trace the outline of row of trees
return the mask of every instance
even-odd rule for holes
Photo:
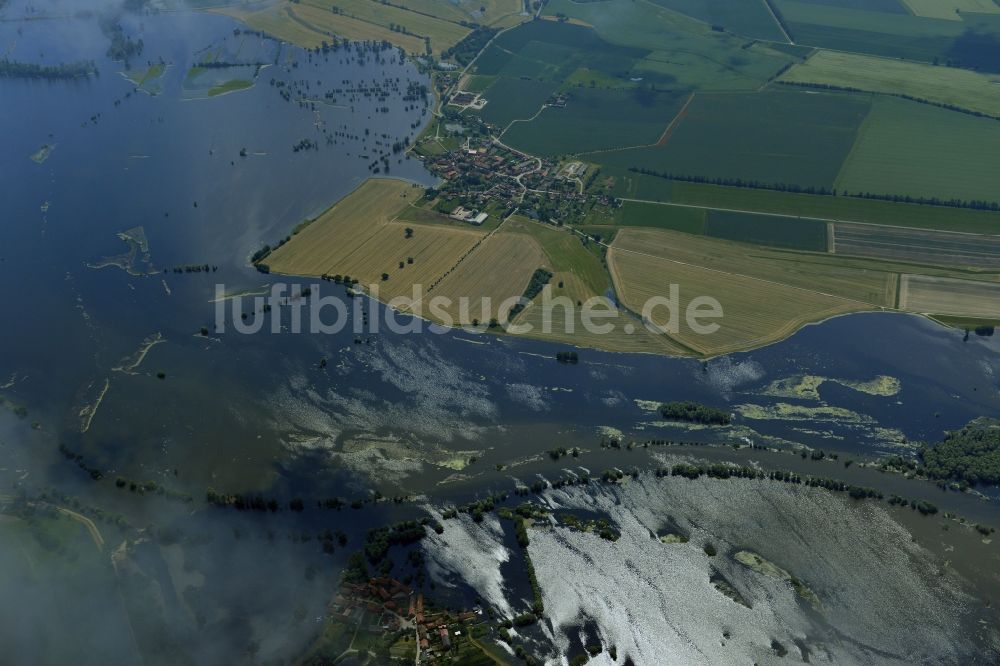
[[[838,190],[821,186],[802,186],[790,183],[770,183],[754,180],[663,172],[643,167],[631,166],[628,171],[635,173],[662,178],[667,180],[685,182],[803,194],[827,196],[838,196]],[[938,197],[917,197],[909,195],[866,192],[840,192],[840,196],[912,204],[929,205],[978,210],[1000,211],[1000,202],[984,200],[943,199]]]
[[[635,173],[676,181],[755,189],[761,189],[796,193],[822,195],[836,195],[838,191],[826,187],[802,186],[786,183],[770,183],[754,180],[746,180],[739,178],[732,178],[663,172],[643,167],[631,166],[628,171]]]
[[[1000,117],[953,104],[935,101],[903,93],[881,92],[883,94],[937,107],[973,116],[1000,120]],[[781,84],[785,85],[828,90],[864,93],[868,91],[848,86],[842,86],[831,84],[790,81],[783,80]]]
[[[461,65],[467,66],[495,35],[498,29],[478,27],[456,44],[442,53],[442,59],[453,59]]]
[[[43,65],[18,61],[3,57],[0,61],[0,78],[25,78],[55,80],[86,78],[99,73],[94,61],[80,61],[55,65]]]

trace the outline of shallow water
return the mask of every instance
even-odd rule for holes
[[[136,92],[103,55],[106,45],[93,18],[0,23],[0,43],[13,44],[14,56],[48,63],[83,56],[97,61],[102,76],[79,83],[0,80],[6,148],[0,156],[0,180],[8,194],[0,201],[0,296],[12,315],[0,334],[0,376],[15,378],[3,395],[41,425],[39,436],[66,441],[107,468],[161,478],[198,493],[210,482],[233,490],[310,484],[321,489],[349,482],[358,490],[372,480],[363,470],[369,454],[327,458],[328,470],[315,465],[314,456],[371,437],[388,438],[415,452],[409,462],[393,462],[397,484],[456,453],[514,458],[557,445],[560,430],[595,441],[603,425],[640,439],[679,435],[636,401],[695,400],[727,407],[792,403],[811,408],[819,403],[760,395],[775,380],[802,374],[865,382],[883,374],[900,380],[898,396],[871,396],[828,381],[820,389],[821,401],[852,412],[857,418],[803,423],[784,419],[736,419],[764,437],[859,453],[900,450],[899,432],[909,440],[931,440],[979,415],[1000,416],[1000,341],[955,332],[910,314],[865,314],[842,317],[806,328],[780,344],[707,362],[582,350],[579,366],[557,365],[553,357],[563,346],[510,337],[477,336],[463,331],[413,335],[343,331],[335,335],[197,333],[202,326],[213,329],[215,283],[224,283],[230,292],[260,291],[278,280],[250,269],[246,258],[264,243],[283,238],[297,222],[328,207],[368,175],[368,153],[376,135],[410,136],[422,113],[397,101],[378,114],[373,98],[314,109],[284,101],[270,81],[316,80],[319,90],[387,79],[426,81],[411,65],[336,52],[326,57],[232,33],[237,24],[224,17],[185,11],[127,19],[124,26],[146,42],[142,59],[168,61],[159,96]],[[263,69],[254,88],[209,99],[185,99],[185,74],[205,50],[254,61],[276,52],[278,64]],[[167,274],[138,277],[116,267],[87,267],[129,249],[115,234],[142,225],[149,244],[148,264]],[[315,151],[292,152],[300,138],[318,136],[317,123],[352,136]],[[164,336],[132,373],[116,370],[154,333]],[[419,160],[392,163],[391,175],[431,183]],[[510,441],[502,429],[535,425],[551,436]],[[219,268],[213,273],[174,274],[173,266],[206,263]],[[45,143],[56,147],[43,164],[28,159]],[[363,298],[356,302],[381,319],[386,309]],[[342,288],[323,282],[314,292],[343,295]],[[80,409],[95,410],[83,434]],[[707,432],[681,431],[683,438],[713,438]]]

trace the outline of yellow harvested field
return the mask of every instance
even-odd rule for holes
[[[782,81],[839,86],[880,93],[902,94],[934,102],[951,105],[994,116],[1000,116],[1000,76],[984,74],[961,69],[858,54],[820,50],[804,62],[795,65],[778,80]]]
[[[521,297],[535,270],[546,265],[546,257],[537,241],[525,234],[509,233],[499,230],[488,237],[452,271],[443,278],[427,295],[423,304],[424,314],[437,321],[445,319],[432,308],[431,300],[441,303],[440,314],[446,313],[452,322],[468,325],[477,320],[485,325],[493,317],[499,318],[498,311],[502,302],[507,299]],[[485,308],[482,298],[489,298],[488,304]],[[440,297],[448,299],[446,304]]]
[[[297,3],[283,2],[261,10],[251,11],[235,7],[222,7],[209,10],[237,19],[249,27],[263,32],[283,41],[307,48],[317,48],[337,37],[360,41],[371,40],[389,42],[411,54],[425,54],[425,44],[422,37],[392,31],[386,26],[368,22],[340,14],[334,14],[331,10]]]
[[[908,9],[915,15],[923,17],[959,21],[963,20],[961,13],[984,14],[1000,14],[1000,7],[992,0],[902,0]]]
[[[849,312],[874,309],[865,303],[820,292],[813,289],[737,273],[738,265],[724,264],[716,268],[707,268],[697,262],[687,262],[691,257],[673,249],[683,241],[684,235],[660,230],[627,228],[620,231],[608,252],[608,263],[618,296],[624,305],[635,312],[642,313],[650,299],[671,297],[671,285],[676,285],[678,292],[676,319],[672,322],[670,310],[663,305],[647,312],[652,322],[664,327],[673,322],[669,335],[677,342],[699,354],[712,355],[759,347],[787,337],[806,324]],[[711,297],[721,305],[723,316],[717,319],[705,318],[697,321],[703,325],[715,323],[720,327],[712,333],[700,333],[687,323],[686,314],[689,304],[698,297]]]
[[[471,18],[469,12],[464,10],[458,3],[454,3],[449,0],[391,0],[391,4],[412,11],[446,20],[456,22],[467,21]]]
[[[475,20],[487,25],[500,27],[519,23],[530,19],[529,16],[521,15],[524,10],[524,4],[522,0],[465,0],[462,6],[473,10]],[[482,6],[486,9],[480,16],[478,11]]]
[[[213,12],[229,16],[243,23],[254,30],[258,30],[280,40],[306,48],[316,48],[321,46],[324,41],[329,41],[330,37],[317,30],[308,27],[297,21],[290,13],[289,6],[285,3],[256,11],[250,11],[236,7],[222,7],[209,10]]]
[[[546,287],[550,298],[548,311],[542,306],[545,292],[536,297],[515,320],[516,325],[531,327],[528,337],[611,351],[663,353],[678,355],[691,353],[664,336],[646,329],[637,318],[625,311],[618,311],[605,295],[610,287],[610,277],[596,254],[587,249],[577,234],[514,215],[504,224],[504,232],[526,234],[539,242],[545,255],[545,267],[554,274]],[[583,306],[589,302],[590,312],[609,312],[608,318],[592,317],[590,321],[600,326],[612,324],[611,331],[601,332],[583,324]]]
[[[693,351],[673,341],[667,336],[647,329],[639,319],[627,312],[616,311],[613,304],[605,298],[591,305],[590,311],[595,313],[608,312],[608,317],[591,316],[591,331],[584,324],[581,307],[574,307],[571,314],[567,315],[567,310],[557,305],[551,308],[549,318],[546,322],[545,310],[536,303],[529,306],[518,317],[515,323],[519,326],[530,325],[531,330],[523,335],[527,337],[576,346],[618,352],[654,353],[676,355],[692,355]],[[612,329],[607,332],[592,329],[593,323],[601,327],[611,323]]]
[[[901,283],[900,294],[900,308],[906,310],[920,313],[972,317],[995,318],[1000,317],[1000,283],[946,278],[921,275],[904,275]]]
[[[386,300],[402,295],[411,296],[413,285],[422,285],[425,290],[450,269],[482,239],[485,234],[476,229],[393,221],[401,209],[420,196],[422,190],[402,181],[385,179],[370,179],[267,257],[265,262],[274,273],[315,276],[342,275],[358,279],[363,286],[378,285],[380,299]],[[412,237],[407,238],[406,228],[413,229]],[[389,280],[382,280],[382,274],[388,274]]]
[[[299,2],[282,1],[262,9],[248,9],[237,6],[218,7],[207,10],[236,18],[250,27],[287,42],[308,48],[316,48],[336,37],[358,40],[386,41],[401,48],[409,54],[422,55],[426,53],[425,37],[430,39],[432,52],[439,55],[463,39],[472,30],[461,23],[477,23],[499,27],[509,27],[529,19],[521,14],[523,8],[520,0],[469,0],[455,4],[447,0],[394,0],[386,4],[373,0],[303,0]],[[406,32],[391,29],[401,26]],[[339,9],[336,14],[331,9],[334,5]]]
[[[733,273],[879,306],[894,306],[898,276],[893,270],[893,265],[887,262],[766,248],[677,232],[650,228],[623,228],[617,234],[614,246],[637,251],[727,273]]]
[[[295,20],[306,24],[324,35],[325,39],[329,40],[329,34],[358,41],[385,41],[402,48],[406,53],[423,55],[425,51],[424,40],[420,37],[392,31],[387,26],[361,20],[355,17],[342,14],[335,14],[328,9],[301,4],[290,5]]]
[[[293,5],[295,13],[311,23],[321,27],[328,26],[331,18],[343,17],[382,28],[392,36],[419,40],[420,48],[416,50],[405,47],[411,53],[424,53],[423,37],[430,38],[432,50],[439,53],[451,47],[467,35],[472,30],[457,23],[371,0],[305,0],[300,4]],[[391,30],[391,26],[401,26],[405,32]],[[339,10],[336,14],[330,10],[331,5],[335,5]]]
[[[521,14],[523,10],[523,0],[389,0],[388,4],[416,13],[459,24],[463,22],[492,26],[502,19],[515,17],[521,22],[529,20],[529,16]],[[325,0],[306,0],[321,6]],[[401,23],[411,30],[417,31],[407,23]],[[378,2],[378,0],[364,0],[370,2]],[[332,2],[340,7],[340,3]]]
[[[554,295],[563,295],[575,299],[586,299],[596,295],[604,295],[610,285],[610,280],[597,255],[591,252],[583,245],[581,237],[568,230],[561,230],[548,225],[515,215],[504,224],[505,233],[522,233],[531,236],[540,243],[547,258],[546,267],[554,274],[551,281]],[[561,281],[564,287],[558,286]]]

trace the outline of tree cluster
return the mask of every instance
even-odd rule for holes
[[[680,421],[712,425],[728,425],[731,421],[731,416],[727,411],[690,401],[675,401],[662,404],[660,408],[661,416],[667,420]]]
[[[977,420],[967,425],[960,430],[948,433],[942,443],[923,446],[920,454],[928,477],[935,479],[960,481],[973,485],[981,483],[995,485],[1000,484],[1000,422],[993,420]]]

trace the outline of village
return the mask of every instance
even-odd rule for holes
[[[535,220],[559,224],[581,221],[587,211],[596,206],[612,209],[620,205],[619,201],[603,193],[587,193],[587,188],[599,175],[599,170],[584,162],[534,157],[515,150],[488,135],[467,135],[456,148],[438,154],[421,156],[428,169],[444,181],[431,192],[430,203],[436,211],[476,226],[482,226],[492,214],[505,217],[515,209],[522,215]]]
[[[470,659],[484,659],[483,647],[476,640],[473,634],[488,631],[488,621],[480,608],[457,611],[434,607],[425,602],[423,593],[415,591],[408,585],[390,577],[375,577],[363,583],[343,581],[329,606],[329,620],[344,627],[353,635],[346,651],[367,649],[376,645],[387,647],[389,655],[395,660],[419,664],[470,663]]]

